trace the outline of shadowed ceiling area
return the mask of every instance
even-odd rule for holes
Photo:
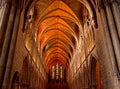
[[[84,13],[83,15],[84,9],[86,10],[85,6],[81,3],[79,1],[69,0],[39,0],[35,5],[34,10],[35,8],[34,14],[35,12],[35,22],[34,20],[35,26],[38,30],[38,41],[40,44],[39,48],[42,55],[42,59],[43,59],[46,66],[46,68],[50,68],[56,62],[60,64],[66,69],[71,61],[74,53],[80,42],[79,41],[80,35],[82,34],[84,21]],[[84,2],[83,0],[82,2]]]

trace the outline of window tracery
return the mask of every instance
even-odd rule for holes
[[[52,78],[48,78],[52,80],[49,82],[57,82],[58,83],[66,81],[65,80],[65,73],[64,75],[65,71],[65,70],[63,66],[58,63],[57,63],[53,65],[52,65],[51,69],[51,73],[49,74],[52,76],[48,76]]]

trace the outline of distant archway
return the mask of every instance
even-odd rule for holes
[[[21,74],[21,89],[28,89],[29,86],[27,85],[29,85],[28,80],[29,82],[28,78],[29,74],[28,76],[28,58],[26,57],[23,62],[23,64]]]
[[[15,72],[13,76],[11,89],[19,89],[19,73],[17,72]]]
[[[90,67],[91,65],[90,69],[91,67],[90,72],[90,85],[91,89],[102,89],[102,83],[100,70],[100,66],[99,62],[96,58],[92,56],[91,58],[91,62]]]

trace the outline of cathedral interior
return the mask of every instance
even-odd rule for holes
[[[120,0],[0,0],[0,89],[120,89]]]

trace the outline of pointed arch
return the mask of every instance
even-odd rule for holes
[[[91,88],[100,89],[102,88],[102,82],[100,69],[100,65],[98,59],[95,58],[97,57],[95,57],[92,55],[91,54],[90,61],[90,77],[91,75],[90,79],[91,81],[90,82]]]
[[[16,71],[13,76],[12,81],[11,89],[19,89],[20,85],[20,77],[19,72]]]

